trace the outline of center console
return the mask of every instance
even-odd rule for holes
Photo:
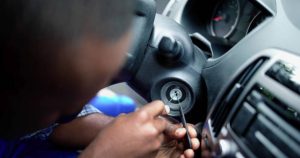
[[[222,157],[299,157],[300,155],[300,75],[300,57],[284,51],[275,49],[269,49],[261,52],[246,63],[239,73],[236,74],[234,82],[230,83],[214,104],[213,109],[210,113],[202,131],[202,137],[208,148],[212,151],[213,155]]]

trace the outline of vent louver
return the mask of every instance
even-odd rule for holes
[[[266,60],[266,58],[260,58],[260,59],[253,63],[244,70],[235,81],[238,81],[233,83],[232,84],[229,89],[228,89],[223,97],[217,105],[213,112],[211,116],[212,126],[215,138],[216,137],[217,137],[222,127],[225,122],[228,115],[234,104],[248,82]]]

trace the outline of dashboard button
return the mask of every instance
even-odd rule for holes
[[[277,62],[268,70],[266,74],[270,77],[277,81],[291,90],[299,94],[300,94],[300,69],[290,64],[281,62]]]

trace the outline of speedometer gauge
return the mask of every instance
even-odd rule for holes
[[[210,27],[212,35],[217,37],[226,38],[232,34],[232,33],[235,29],[238,22],[240,9],[238,0],[224,0],[220,3],[218,4],[213,13],[213,15],[210,23]]]

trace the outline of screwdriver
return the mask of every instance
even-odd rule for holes
[[[187,123],[186,122],[185,115],[181,106],[179,104],[179,109],[181,120],[182,123],[184,128],[185,128],[187,133],[186,132],[186,137],[187,145],[188,149],[192,149],[192,145],[190,136],[188,130]]]
[[[184,112],[183,111],[182,106],[180,104],[178,95],[176,91],[175,92],[175,96],[171,96],[170,100],[168,101],[170,104],[173,99],[173,97],[176,97],[176,99],[178,103],[179,108],[178,108],[179,110],[181,121],[183,125],[183,126],[186,130],[186,136],[185,136],[187,143],[186,145],[188,149],[192,149],[192,146],[191,139],[189,134],[187,125]]]

